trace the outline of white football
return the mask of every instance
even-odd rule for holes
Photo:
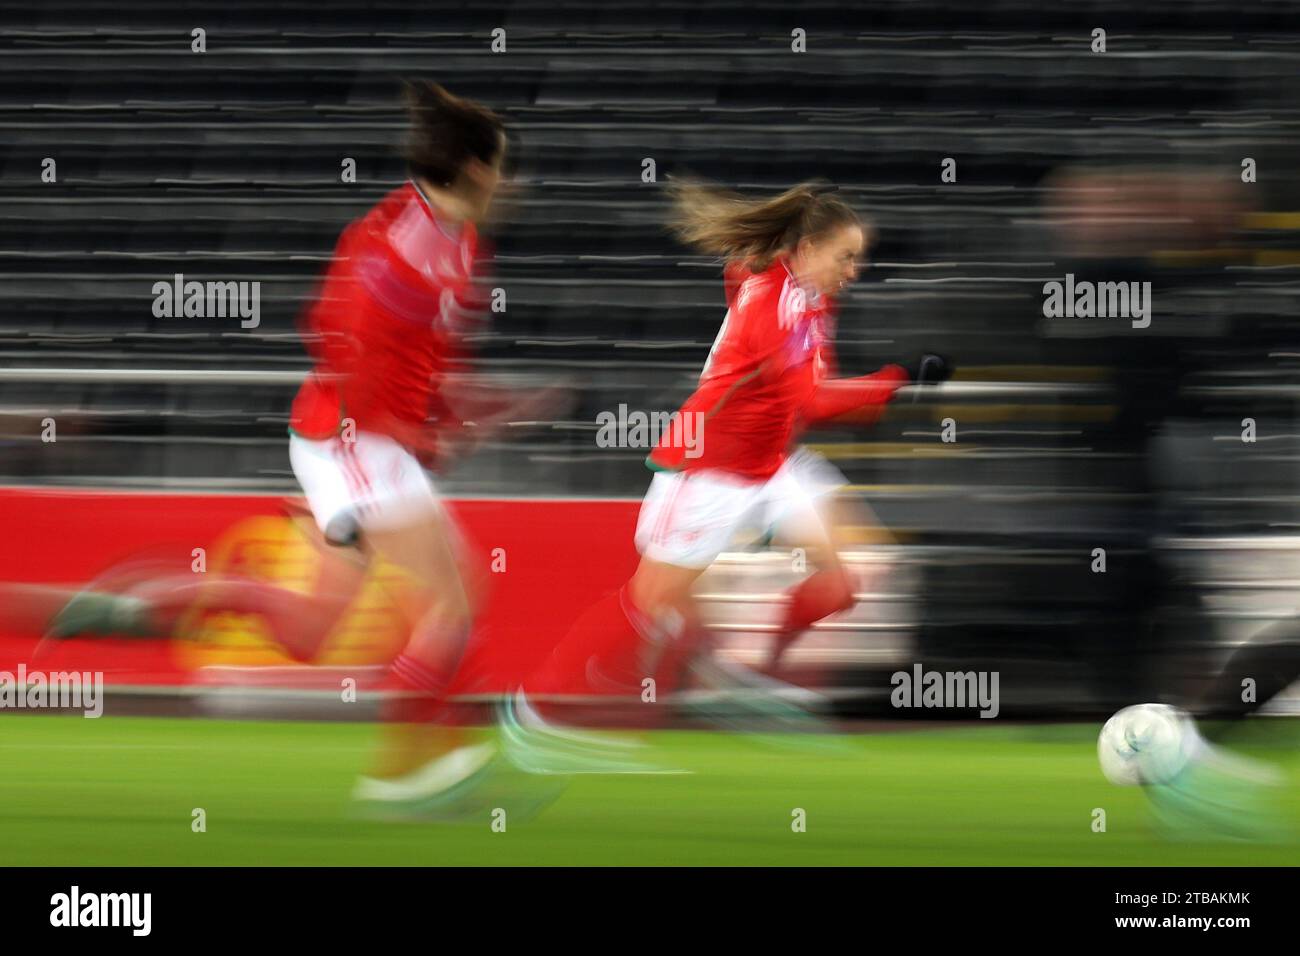
[[[1126,707],[1114,714],[1102,728],[1098,742],[1098,754],[1102,772],[1111,783],[1124,786],[1166,783],[1182,770],[1194,752],[1197,734],[1190,716],[1180,709],[1164,704],[1147,703]]]

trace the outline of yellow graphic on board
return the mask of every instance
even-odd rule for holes
[[[206,574],[244,577],[273,584],[309,595],[324,556],[286,517],[258,516],[242,520],[228,528],[209,551]],[[406,627],[399,605],[405,590],[402,571],[381,561],[370,569],[355,599],[325,639],[318,657],[310,663],[325,666],[380,664],[390,660],[405,641]],[[297,663],[273,641],[268,623],[262,614],[235,612],[210,604],[200,597],[180,622],[180,631],[188,638],[180,643],[180,657],[186,667],[283,665]]]

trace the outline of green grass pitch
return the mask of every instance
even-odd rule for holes
[[[579,776],[536,817],[506,813],[505,832],[493,832],[491,805],[451,823],[380,823],[356,818],[349,800],[351,786],[368,761],[378,731],[374,725],[135,718],[99,720],[44,715],[7,717],[0,735],[0,861],[7,865],[579,865],[742,864],[963,865],[1293,865],[1298,857],[1295,842],[1247,843],[1161,836],[1140,791],[1108,785],[1096,766],[1094,725],[966,727],[819,738],[774,739],[695,731],[650,733],[646,757],[692,773],[656,776]],[[1253,720],[1246,750],[1281,765],[1287,780],[1277,793],[1281,814],[1293,831],[1300,831],[1300,720]],[[1093,832],[1093,809],[1106,810],[1106,833]],[[806,812],[806,833],[791,829],[795,807]],[[191,829],[195,807],[206,813],[206,833]]]

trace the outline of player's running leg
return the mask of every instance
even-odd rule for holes
[[[447,692],[463,654],[476,608],[477,588],[461,562],[462,540],[429,477],[409,450],[387,436],[359,431],[354,441],[292,439],[291,460],[318,526],[328,538],[342,525],[354,524],[358,542],[369,556],[387,561],[404,573],[402,608],[409,635],[402,651],[392,661],[388,672],[393,691],[385,706],[383,736],[373,775],[362,779],[356,794],[362,799],[396,804],[436,796],[474,775],[492,758],[491,746],[468,744],[459,730],[443,726],[449,711]]]
[[[701,628],[692,590],[699,577],[727,544],[736,527],[757,501],[762,486],[703,474],[661,473],[654,477],[638,518],[636,544],[643,557],[629,583],[585,611],[543,665],[527,678],[502,710],[501,727],[513,760],[523,768],[565,768],[570,772],[613,772],[628,765],[587,735],[577,735],[543,719],[536,702],[542,697],[577,684],[594,693],[612,694],[639,701],[647,679],[655,681],[655,696],[672,690]]]
[[[854,606],[856,580],[840,558],[841,531],[847,532],[847,525],[834,510],[834,491],[846,483],[836,470],[815,455],[801,450],[766,483],[756,510],[769,539],[799,551],[813,571],[790,591],[765,669],[755,670],[726,661],[702,641],[691,659],[691,676],[699,686],[725,691],[731,699],[729,726],[742,731],[810,733],[828,729],[816,713],[827,706],[821,695],[772,676],[784,650],[816,622]]]
[[[678,671],[679,645],[690,638],[690,622],[695,620],[691,588],[704,569],[683,567],[644,558],[630,581],[583,613],[547,659],[503,704],[499,716],[500,731],[513,764],[532,773],[661,773],[667,771],[631,757],[632,744],[563,727],[558,721],[543,716],[541,700],[578,682],[591,691],[640,701],[647,677],[656,682],[655,694],[669,691]]]
[[[416,798],[445,790],[472,775],[490,761],[494,749],[488,744],[468,745],[463,730],[445,723],[448,713],[447,691],[465,648],[473,618],[470,592],[465,585],[456,551],[456,534],[446,513],[432,511],[401,527],[368,532],[369,544],[376,553],[408,573],[413,591],[407,611],[411,627],[410,641],[390,665],[395,694],[386,708],[383,740],[374,776],[363,781],[357,795],[377,799]]]
[[[60,639],[81,636],[104,636],[185,638],[181,628],[186,617],[199,607],[260,616],[267,626],[267,633],[294,661],[312,662],[335,625],[360,591],[369,562],[356,548],[330,547],[314,526],[310,530],[319,560],[311,590],[303,592],[243,576],[166,571],[158,563],[114,567],[84,588],[13,585],[0,586],[0,595],[8,596],[6,618],[26,632],[44,634],[38,653],[48,653]]]
[[[848,480],[820,456],[802,448],[790,458],[774,480],[774,496],[768,513],[775,542],[800,550],[812,572],[792,589],[765,668],[770,675],[778,671],[784,652],[817,622],[854,607],[859,582],[842,560],[841,553],[860,543],[865,532],[873,545],[893,542],[867,506],[842,495]]]

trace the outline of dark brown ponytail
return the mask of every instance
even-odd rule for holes
[[[438,186],[450,186],[468,161],[476,159],[488,164],[495,162],[504,145],[504,124],[500,117],[482,105],[452,94],[439,84],[426,80],[409,80],[404,84],[403,99],[412,124],[402,153],[412,176],[426,179]]]

